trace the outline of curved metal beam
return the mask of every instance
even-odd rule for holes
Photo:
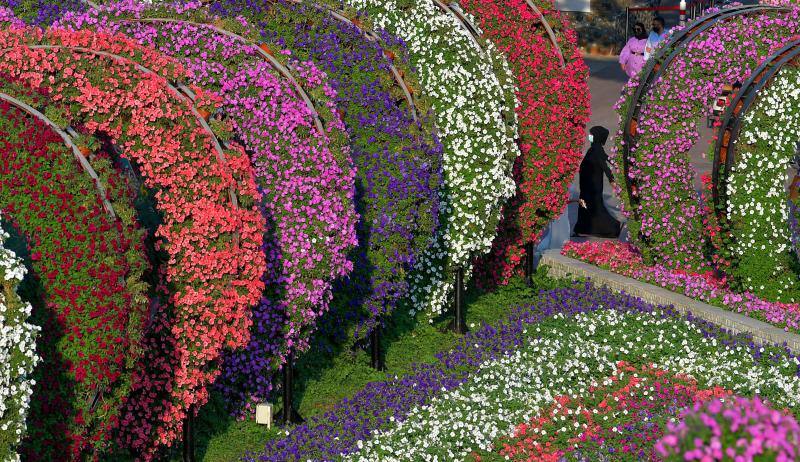
[[[638,200],[633,191],[633,182],[629,176],[631,150],[636,141],[639,115],[643,104],[643,98],[651,87],[663,74],[675,58],[683,51],[683,47],[719,22],[733,17],[771,11],[790,11],[791,8],[767,5],[751,5],[734,7],[721,10],[710,15],[699,18],[680,31],[672,35],[667,43],[658,49],[655,55],[648,60],[641,74],[640,81],[634,94],[633,101],[623,121],[623,135],[622,158],[624,177],[634,219],[639,220],[639,214],[636,207]]]
[[[335,19],[355,27],[364,36],[366,40],[379,44],[383,48],[382,40],[375,32],[367,28],[362,24],[357,24],[345,16],[342,12],[327,6],[323,6],[309,0],[290,0],[297,4],[306,4],[318,10],[326,13]],[[405,83],[401,74],[394,64],[393,59],[384,52],[384,56],[388,63],[395,82],[401,89],[412,113],[413,119],[416,123],[419,119],[416,107],[416,102],[411,92]]]
[[[454,2],[448,5],[441,0],[432,0],[433,2],[440,10],[453,16],[466,32],[476,48],[481,55],[488,58],[486,51],[483,48],[480,43],[482,37],[478,30],[465,15],[458,5],[458,4]],[[507,123],[510,120],[515,120],[514,110],[509,111],[505,107],[502,111],[501,116]]]
[[[321,120],[314,104],[305,90],[292,73],[273,56],[265,51],[259,46],[244,37],[211,24],[180,19],[158,18],[121,19],[115,21],[122,24],[129,23],[161,23],[165,24],[170,23],[188,25],[199,27],[206,27],[246,45],[253,47],[260,57],[268,63],[285,79],[290,81],[295,90],[298,95],[304,102],[312,114],[316,127],[322,135],[325,133],[324,125]]]
[[[92,179],[95,185],[98,194],[108,215],[115,220],[117,216],[112,205],[107,198],[106,192],[98,176],[93,168],[69,134],[39,111],[26,103],[6,93],[0,92],[0,100],[5,101],[46,124],[62,138],[67,146],[71,149],[73,155],[83,169]],[[102,389],[98,389],[95,393],[89,411],[93,411],[98,403],[103,391]],[[124,287],[126,284],[124,277],[120,276],[120,282]]]
[[[487,54],[480,43],[480,37],[481,37],[476,28],[468,19],[459,8],[454,8],[440,0],[432,0],[435,6],[436,6],[442,11],[454,17],[461,25],[463,29],[467,32],[469,37],[478,51],[483,55]]]
[[[126,57],[103,51],[90,49],[82,47],[74,47],[58,45],[38,45],[20,44],[30,49],[59,50],[67,50],[79,53],[84,53],[107,58],[121,62],[134,65],[136,69],[145,74],[159,76],[155,72]],[[219,162],[223,165],[227,167],[227,160],[223,149],[213,131],[194,105],[191,96],[183,93],[167,81],[166,84],[170,92],[176,97],[186,103],[201,126],[211,138]],[[232,185],[229,189],[229,198],[234,208],[239,208],[238,199],[234,188]],[[14,48],[0,49],[0,53],[4,53]]]
[[[557,38],[554,31],[550,25],[546,18],[539,8],[534,4],[532,0],[526,0],[526,2],[529,7],[540,19],[541,22],[545,28],[548,35],[553,45],[554,49],[558,56],[562,70],[566,67],[564,58],[563,53],[558,43]]]
[[[750,76],[742,86],[741,90],[736,94],[726,109],[718,132],[714,150],[714,159],[712,175],[713,199],[717,216],[724,219],[725,211],[722,207],[722,199],[727,197],[723,183],[724,179],[720,171],[724,163],[726,172],[731,172],[735,158],[736,148],[742,125],[743,118],[751,108],[761,90],[770,84],[779,71],[787,65],[800,59],[800,40],[795,40],[785,46],[766,59]]]
[[[0,92],[0,100],[5,101],[31,116],[35,117],[47,125],[63,139],[65,144],[70,148],[74,156],[84,171],[91,177],[95,184],[99,196],[107,213],[112,219],[116,219],[116,214],[111,203],[107,198],[106,191],[101,182],[99,177],[80,149],[74,142],[71,136],[64,130],[39,111],[26,103],[6,93]]]

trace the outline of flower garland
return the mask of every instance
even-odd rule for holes
[[[345,4],[368,15],[362,19],[376,30],[384,30],[407,41],[411,66],[418,70],[424,93],[431,99],[444,150],[443,185],[440,190],[440,230],[434,243],[418,260],[410,280],[411,313],[426,312],[433,315],[443,312],[453,285],[453,270],[461,265],[470,276],[472,258],[488,251],[495,236],[502,204],[515,193],[511,167],[520,153],[514,142],[517,129],[513,78],[507,64],[491,42],[481,41],[482,50],[477,49],[455,18],[437,9],[430,0],[399,1],[351,0]]]
[[[734,336],[713,324],[666,309],[662,311],[638,299],[585,285],[543,292],[530,304],[513,309],[506,321],[497,326],[484,325],[472,331],[450,352],[442,353],[436,363],[417,366],[412,374],[368,384],[363,390],[335,405],[332,409],[295,428],[283,439],[270,441],[261,453],[244,455],[247,462],[358,459],[379,460],[464,460],[455,453],[468,455],[480,440],[488,451],[496,438],[511,434],[514,425],[531,418],[559,393],[579,394],[581,383],[585,387],[614,373],[618,361],[626,360],[634,364],[654,364],[657,368],[693,376],[703,387],[718,385],[744,395],[759,393],[781,406],[798,406],[798,359],[784,348],[754,344],[748,336]],[[509,430],[500,432],[499,425]]]
[[[261,210],[269,224],[264,250],[269,271],[264,276],[267,292],[253,312],[252,339],[245,350],[226,354],[222,375],[217,384],[232,411],[242,416],[254,410],[253,404],[269,399],[272,388],[271,375],[284,363],[288,349],[304,352],[318,317],[328,310],[332,280],[347,275],[353,267],[346,255],[356,241],[354,226],[357,219],[353,206],[353,168],[345,145],[346,133],[332,101],[336,94],[328,84],[326,76],[310,62],[292,61],[298,78],[321,105],[316,105],[328,131],[324,134],[316,131],[310,110],[295,92],[260,56],[257,48],[223,33],[214,27],[249,33],[247,22],[242,19],[221,22],[210,16],[197,1],[179,6],[142,4],[138,2],[124,1],[79,15],[67,15],[58,26],[79,28],[89,26],[106,30],[123,32],[141,43],[182,59],[193,81],[207,89],[220,92],[227,120],[250,153],[262,199]],[[175,18],[175,22],[123,22],[133,18]]]
[[[612,271],[616,273],[659,286],[718,307],[758,319],[796,333],[800,333],[800,304],[775,302],[765,300],[749,292],[738,293],[730,288],[727,280],[717,278],[712,272],[695,273],[672,269],[659,265],[646,265],[639,251],[629,244],[612,241],[605,242],[565,243],[562,254]]]
[[[147,265],[142,250],[142,236],[133,221],[128,191],[111,170],[108,162],[98,159],[96,171],[109,199],[120,213],[119,221],[108,215],[92,180],[65,146],[62,138],[41,121],[3,102],[3,140],[29,140],[10,142],[3,148],[3,168],[0,174],[0,205],[27,242],[30,264],[37,279],[28,281],[23,286],[24,297],[36,306],[35,317],[43,329],[39,350],[43,365],[35,374],[35,396],[29,419],[33,424],[23,449],[28,460],[45,460],[66,454],[72,459],[88,448],[104,448],[117,421],[120,405],[129,388],[132,367],[140,352],[139,347],[147,307],[146,288],[141,279]],[[5,75],[0,90],[38,106],[46,104],[42,93],[22,86]],[[57,418],[47,415],[50,407],[62,409]]]
[[[660,439],[656,445],[656,452],[663,462],[741,460],[745,461],[762,460],[791,461],[800,457],[800,425],[793,416],[771,408],[759,398],[751,399],[737,397],[733,399],[716,399],[703,403],[697,403],[682,414],[679,422],[669,424],[667,435]]]
[[[25,30],[0,31],[0,48],[11,48],[0,57],[0,70],[46,88],[54,101],[67,103],[77,111],[66,114],[73,126],[79,126],[88,133],[104,132],[122,150],[123,157],[136,163],[145,178],[145,186],[157,190],[155,196],[164,220],[156,233],[159,248],[169,256],[164,274],[170,297],[155,313],[149,337],[144,341],[145,355],[137,371],[120,425],[122,445],[147,458],[176,439],[189,407],[202,405],[208,398],[207,387],[220,373],[215,364],[223,348],[243,346],[249,339],[249,307],[259,300],[264,285],[259,279],[266,269],[260,251],[264,221],[253,204],[257,193],[247,158],[240,148],[226,151],[227,165],[223,165],[215,152],[212,137],[203,128],[187,103],[169,90],[164,75],[177,82],[187,77],[181,66],[122,37],[88,32]],[[62,49],[33,49],[28,46],[39,43],[99,50],[140,60],[163,75],[143,74],[132,62]],[[197,107],[213,109],[218,105],[214,96],[195,89]],[[239,209],[229,203],[231,188],[238,193]]]
[[[516,110],[519,121],[521,154],[513,167],[518,193],[505,205],[502,219],[490,253],[475,263],[476,281],[483,285],[505,284],[525,260],[525,244],[537,241],[549,222],[563,211],[568,197],[567,190],[579,166],[589,112],[588,70],[580,54],[575,33],[549,0],[537,2],[547,21],[554,26],[560,50],[565,56],[565,68],[561,67],[559,56],[537,16],[525,0],[461,0],[460,4],[475,17],[486,38],[492,41],[508,60],[516,79],[516,96],[520,103]]]
[[[40,360],[36,352],[36,338],[41,328],[27,322],[31,315],[32,308],[30,304],[21,300],[16,289],[25,276],[27,271],[22,261],[4,245],[10,236],[4,229],[0,228],[0,283],[2,290],[0,297],[0,460],[11,462],[19,462],[19,456],[16,452],[16,447],[26,432],[26,417],[28,413],[34,382],[32,378],[33,369]]]
[[[723,247],[723,254],[732,264],[727,270],[742,289],[771,300],[798,303],[800,284],[796,270],[796,256],[793,250],[786,186],[800,136],[800,71],[792,66],[782,69],[773,81],[759,92],[758,98],[742,120],[734,165],[730,171],[723,172],[726,182],[726,223],[732,244]]]
[[[687,154],[699,138],[696,121],[705,114],[714,99],[718,97],[724,85],[744,80],[763,59],[800,31],[800,8],[787,12],[770,11],[744,17],[737,16],[718,22],[686,45],[645,97],[638,123],[636,144],[630,148],[629,177],[635,182],[638,199],[637,209],[640,220],[629,220],[628,225],[646,260],[674,268],[701,270],[705,268],[702,228],[703,209],[699,204],[694,185],[694,170]],[[618,185],[626,185],[620,157],[623,139],[620,132],[613,150],[612,161],[615,167]],[[634,84],[630,84],[617,106],[623,115],[632,103]],[[626,191],[619,190],[627,211],[632,212],[631,201]]]

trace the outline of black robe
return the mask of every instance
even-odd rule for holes
[[[604,150],[602,142],[595,140],[586,155],[580,166],[579,176],[580,190],[580,198],[586,203],[586,208],[578,207],[578,219],[574,229],[574,234],[589,235],[607,238],[619,238],[621,225],[607,210],[603,201],[603,177],[604,173],[612,182],[614,178],[608,165],[608,158]]]

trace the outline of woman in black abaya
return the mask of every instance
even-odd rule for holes
[[[621,227],[620,222],[610,215],[603,202],[603,175],[607,176],[610,182],[613,182],[613,176],[608,165],[608,158],[605,152],[604,147],[610,132],[602,126],[594,126],[590,130],[592,144],[580,166],[579,176],[580,190],[580,198],[586,205],[578,209],[578,219],[574,229],[574,234],[581,235],[588,235],[609,238],[619,238]]]

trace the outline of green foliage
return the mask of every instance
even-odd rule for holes
[[[322,348],[313,348],[298,362],[295,390],[295,405],[302,416],[307,417],[323,413],[343,398],[349,397],[372,381],[386,380],[387,374],[394,376],[410,372],[413,364],[433,362],[437,353],[449,349],[460,337],[448,329],[450,319],[443,317],[431,323],[418,323],[403,310],[397,310],[382,336],[387,373],[372,369],[368,352],[358,350],[331,352]],[[236,421],[229,417],[218,395],[201,411],[198,423],[198,460],[205,462],[226,462],[237,459],[243,452],[260,450],[268,439],[278,438],[284,435],[283,429],[275,428],[269,430],[250,421]],[[472,288],[467,292],[465,302],[468,327],[482,323],[496,324],[504,319],[510,309],[532,300],[539,291],[571,285],[571,281],[549,278],[544,267],[533,276],[534,285],[530,288],[519,278],[512,279],[509,285],[489,293],[480,293]],[[276,413],[280,411],[280,395],[272,402]],[[171,460],[178,462],[181,458],[175,452]]]

